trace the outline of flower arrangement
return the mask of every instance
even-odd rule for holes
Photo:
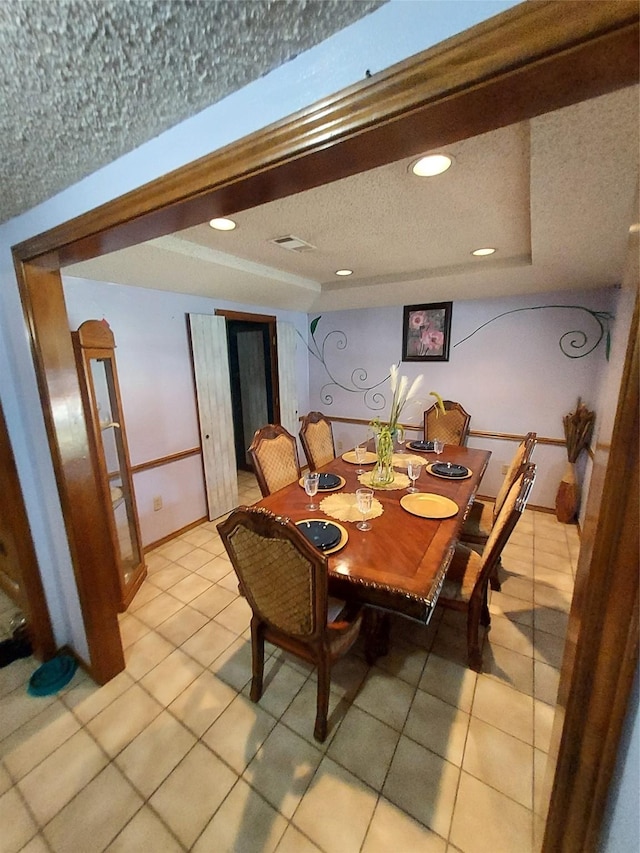
[[[398,365],[394,364],[390,368],[390,383],[392,394],[392,398],[388,423],[384,424],[377,418],[371,421],[370,426],[374,431],[377,437],[377,449],[378,461],[372,475],[372,483],[383,485],[392,482],[394,477],[392,464],[393,446],[394,437],[398,435],[402,439],[404,435],[404,429],[400,422],[401,414],[408,404],[419,402],[416,394],[424,378],[420,375],[415,378],[410,386],[408,377],[398,375]],[[437,392],[431,390],[430,395],[435,397],[438,405],[438,414],[445,411],[443,400]]]
[[[389,419],[386,425],[390,432],[396,432],[403,436],[404,430],[400,423],[400,417],[407,404],[419,401],[415,395],[423,380],[422,375],[417,376],[409,387],[409,378],[405,376],[398,376],[398,365],[394,364],[390,368],[390,373],[389,377],[392,395]],[[437,392],[431,390],[430,395],[436,398],[438,409],[438,414],[445,411],[443,400]],[[370,422],[370,426],[377,432],[383,425],[378,417]]]
[[[580,502],[580,485],[575,468],[575,464],[582,451],[588,448],[592,438],[595,419],[595,413],[587,408],[578,397],[576,409],[563,417],[563,422],[568,460],[567,466],[560,482],[556,496],[556,516],[561,523],[572,523],[578,514]]]
[[[591,411],[582,403],[580,398],[578,398],[576,409],[563,417],[563,424],[566,442],[568,461],[575,464],[581,452],[588,447],[592,437],[595,418],[595,413]]]

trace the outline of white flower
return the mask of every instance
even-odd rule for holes
[[[409,402],[414,399],[423,377],[421,375],[415,378],[409,387],[409,380],[407,376],[398,376],[398,365],[395,364],[390,367],[390,386],[393,393],[390,412],[390,427],[395,427],[400,418],[402,411]]]
[[[390,430],[398,429],[403,430],[399,426],[399,422],[401,414],[407,404],[413,401],[419,402],[416,398],[418,390],[421,384],[423,379],[422,375],[417,376],[409,386],[409,378],[405,376],[399,376],[399,364],[394,364],[390,366],[389,377],[390,386],[392,393],[392,398],[388,425]],[[439,409],[445,411],[439,394],[433,391],[429,393],[437,399]],[[373,426],[379,427],[380,423],[379,418],[371,422]]]

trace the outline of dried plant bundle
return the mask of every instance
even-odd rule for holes
[[[577,403],[575,412],[571,412],[563,417],[563,423],[569,462],[575,463],[583,449],[588,447],[592,436],[595,418],[595,413],[582,404],[581,400],[579,397]]]

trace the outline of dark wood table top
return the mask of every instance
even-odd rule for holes
[[[432,475],[423,469],[416,484],[421,492],[430,492],[451,498],[460,508],[456,516],[441,520],[418,517],[406,511],[400,504],[400,500],[407,492],[406,488],[390,490],[374,490],[374,496],[383,506],[383,514],[371,520],[372,529],[366,533],[357,529],[355,522],[339,522],[348,532],[348,541],[341,550],[328,556],[330,577],[330,593],[346,600],[354,600],[395,612],[425,622],[429,620],[463,523],[491,455],[489,451],[447,445],[439,460],[433,453],[411,454],[424,457],[425,463],[448,461],[464,465],[472,471],[472,477],[462,480],[447,480]],[[309,498],[297,482],[261,500],[258,505],[296,521],[312,517],[329,519],[321,510],[311,511],[307,509]],[[361,487],[356,474],[357,466],[338,457],[320,470],[338,474],[347,481],[341,492],[353,493]],[[327,493],[318,493],[314,502],[318,504]]]

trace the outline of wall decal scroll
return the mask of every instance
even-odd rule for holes
[[[322,364],[330,380],[321,387],[320,396],[323,403],[328,406],[333,405],[334,399],[330,389],[337,388],[353,393],[362,393],[364,404],[372,411],[380,411],[386,407],[386,395],[378,389],[389,379],[389,374],[379,381],[374,383],[369,383],[368,371],[363,367],[357,367],[352,370],[350,378],[350,384],[346,384],[333,375],[326,362],[326,350],[329,343],[337,350],[345,350],[348,343],[347,335],[341,330],[332,330],[326,334],[320,343],[316,338],[316,331],[321,314],[312,320],[309,327],[312,347],[300,335],[310,354]]]
[[[488,325],[507,315],[525,311],[535,311],[547,309],[572,309],[586,312],[596,323],[598,329],[594,332],[595,342],[590,338],[588,333],[582,330],[571,330],[564,333],[558,343],[563,354],[569,358],[575,359],[585,357],[595,350],[605,337],[605,355],[607,360],[609,359],[611,336],[609,324],[614,319],[614,315],[608,312],[594,311],[583,306],[567,305],[547,305],[515,309],[500,314],[480,326],[461,340],[454,344],[454,348],[468,340]]]

